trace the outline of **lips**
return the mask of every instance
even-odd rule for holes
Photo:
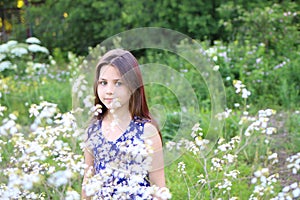
[[[113,98],[104,98],[105,101],[112,102],[113,100]]]
[[[103,99],[103,100],[106,105],[107,106],[111,108],[117,108],[121,107],[121,101],[120,103],[119,98],[115,98],[108,97],[104,98]]]

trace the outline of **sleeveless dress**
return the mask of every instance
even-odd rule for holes
[[[150,121],[136,117],[134,117],[125,131],[119,138],[113,141],[108,140],[103,136],[101,128],[103,123],[100,119],[90,126],[88,130],[88,148],[93,152],[94,158],[94,171],[98,181],[97,186],[99,189],[93,198],[98,199],[152,199],[151,190],[149,179],[149,172],[151,165],[152,159],[150,155],[151,151],[150,145],[142,138],[144,131],[144,124]]]

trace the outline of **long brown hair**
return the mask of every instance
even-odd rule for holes
[[[144,119],[150,120],[152,124],[156,127],[159,133],[161,139],[162,141],[162,136],[157,123],[155,119],[152,118],[147,104],[144,86],[141,72],[137,61],[135,57],[128,51],[121,49],[115,49],[109,51],[105,54],[102,57],[96,66],[96,71],[94,83],[94,98],[95,96],[94,106],[98,105],[98,104],[102,106],[102,112],[93,118],[96,120],[101,120],[104,116],[108,109],[106,107],[99,98],[97,90],[98,86],[98,81],[100,74],[101,68],[106,65],[112,65],[118,69],[125,82],[129,88],[131,95],[129,102],[129,109],[132,118],[137,117]]]
[[[146,100],[144,87],[141,72],[138,63],[135,57],[128,51],[120,49],[109,50],[106,54],[103,55],[96,67],[96,72],[94,84],[94,94],[95,98],[94,105],[100,104],[102,107],[102,113],[95,118],[102,119],[104,115],[107,111],[107,109],[104,105],[99,98],[97,90],[98,85],[98,81],[100,74],[101,68],[106,65],[111,65],[117,68],[131,92],[131,96],[129,102],[129,110],[133,119],[134,116],[146,119],[151,119],[148,106]]]

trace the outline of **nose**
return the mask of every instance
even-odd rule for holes
[[[115,89],[115,85],[112,83],[108,83],[106,90],[106,94],[112,95],[113,94]]]

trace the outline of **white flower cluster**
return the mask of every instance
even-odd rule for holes
[[[276,153],[272,153],[272,154],[268,156],[268,160],[270,160],[272,165],[273,165],[279,162],[278,158],[278,154]]]
[[[101,114],[102,112],[102,106],[99,104],[95,105],[97,106],[92,106],[90,109],[90,110],[88,114],[90,115],[90,114],[94,113],[95,116],[97,116]]]
[[[67,56],[69,61],[71,61],[68,64],[67,69],[73,73],[71,74],[75,77],[79,72],[83,72],[81,71],[84,67],[85,68],[91,67],[91,63],[86,60],[82,60],[82,58],[77,56],[73,53],[69,51]],[[95,62],[93,66],[97,65],[96,64]],[[96,60],[100,59],[100,56],[98,59],[94,59]]]
[[[244,135],[248,137],[254,133],[255,131],[259,131],[264,134],[271,135],[274,133],[276,133],[276,128],[272,127],[268,127],[268,123],[270,119],[271,116],[276,113],[276,111],[271,109],[267,109],[265,110],[261,110],[258,112],[258,116],[257,118],[249,117],[245,117],[242,119],[243,121],[239,123],[244,123],[244,121],[246,121],[255,121],[251,123],[245,131]]]
[[[5,70],[8,69],[16,69],[17,67],[18,66],[14,65],[9,61],[4,61],[0,62],[0,72]]]
[[[231,189],[232,183],[231,181],[225,178],[222,182],[217,183],[215,186],[217,188],[221,191],[222,191],[222,194],[230,193]]]
[[[8,53],[11,48],[14,47],[18,44],[18,42],[14,40],[11,40],[5,43],[0,45],[0,53]]]
[[[88,83],[85,79],[85,76],[84,75],[80,75],[74,82],[72,89],[72,93],[74,96],[75,94],[77,98],[82,98],[86,92]],[[85,100],[84,101],[86,107],[90,107],[91,106],[90,99],[91,101],[91,97],[87,97],[90,98]]]
[[[74,131],[75,129],[75,133],[72,135],[74,136],[78,136],[74,134],[79,132],[77,132],[78,129],[75,116],[71,113],[73,112],[68,112],[66,113],[58,113],[54,118],[54,123],[59,126],[60,130],[64,130],[65,132],[70,131]],[[68,138],[69,136],[67,135],[63,135]]]
[[[0,105],[0,116],[4,117],[2,116],[5,116],[3,114],[3,110],[4,112],[7,108],[5,106],[1,106],[1,103]]]
[[[45,199],[44,196],[44,194],[39,194],[39,195],[33,192],[27,191],[22,191],[22,192],[17,188],[8,188],[4,183],[0,184],[0,189],[1,199],[5,200],[16,199],[40,199]]]
[[[150,199],[159,200],[157,199],[164,200],[171,199],[172,196],[168,188],[164,187],[159,187],[155,185],[148,187],[142,187],[138,184],[142,181],[140,176],[134,175],[129,175],[122,173],[118,174],[119,177],[122,178],[126,176],[129,180],[130,183],[127,185],[121,185],[117,188],[113,187],[104,187],[103,184],[106,180],[105,176],[106,177],[112,176],[112,173],[116,173],[112,169],[106,168],[101,175],[98,174],[89,178],[87,183],[83,184],[87,196],[91,196],[91,199],[96,200],[100,198],[96,195],[99,190],[101,190],[101,194],[106,197],[103,197],[100,199],[107,200],[111,199],[116,200],[125,200],[135,198],[133,199],[139,200]],[[111,193],[115,193],[113,197],[110,196]],[[136,195],[140,193],[140,196]]]
[[[8,94],[9,92],[9,88],[7,84],[4,80],[0,79],[0,99],[2,96],[2,91],[3,93],[4,94]],[[0,116],[1,114],[1,109],[0,111]]]
[[[51,124],[53,123],[53,119],[52,119],[57,112],[58,111],[57,106],[56,104],[51,103],[44,101],[39,104],[40,105],[32,104],[29,110],[30,116],[30,117],[34,116],[35,118],[33,124],[31,125],[31,129],[34,130],[36,130],[40,124],[42,124],[44,120],[46,124]]]
[[[119,155],[113,162],[109,163],[105,169],[93,176],[91,175],[83,185],[87,196],[93,196],[92,199],[97,199],[101,197],[101,199],[114,199],[118,200],[125,199],[131,199],[134,195],[135,199],[150,199],[154,195],[162,199],[168,199],[171,195],[167,188],[159,188],[156,186],[142,186],[141,184],[147,176],[148,172],[151,168],[152,159],[150,155],[154,153],[150,145],[147,141],[143,142],[138,140],[132,140],[134,141],[127,140],[127,141],[119,143]],[[113,157],[117,152],[111,152]],[[126,178],[126,184],[121,183]],[[114,181],[111,181],[112,177],[115,177]],[[101,148],[106,148],[103,144]]]
[[[12,135],[18,132],[18,129],[21,127],[16,123],[17,117],[13,114],[9,114],[9,116],[3,119],[2,122],[2,126],[0,126],[0,134],[1,136],[5,136]],[[2,110],[6,110],[6,108],[4,107],[0,107],[0,115],[3,115],[1,111]]]
[[[41,52],[46,54],[50,54],[49,53],[48,49],[44,47],[37,44],[31,44],[28,46],[28,50],[35,53],[37,52]]]
[[[207,184],[207,182],[203,174],[201,174],[197,176],[198,179],[197,184],[203,185]]]
[[[170,151],[174,149],[175,148],[179,151],[182,147],[195,155],[196,155],[200,152],[206,149],[208,144],[209,144],[209,140],[203,138],[203,133],[199,123],[196,123],[192,129],[191,137],[193,138],[193,141],[188,140],[183,138],[181,139],[176,143],[172,141],[168,141],[166,145],[166,148]]]
[[[35,74],[33,73],[38,72],[40,73],[36,73],[39,74],[44,73],[45,74],[47,73],[49,66],[49,65],[45,63],[42,63],[29,61],[26,64],[26,68],[25,72],[28,74]]]
[[[227,165],[228,164],[234,163],[237,157],[237,155],[230,153],[234,150],[235,150],[240,142],[240,137],[236,136],[232,138],[231,139],[229,142],[225,143],[225,139],[221,138],[219,139],[217,144],[218,144],[217,148],[214,151],[214,155],[219,156],[219,158],[217,157],[213,157],[211,160],[212,165],[211,168],[212,171],[223,171],[223,167]],[[235,178],[236,177],[233,172],[227,174],[225,170],[224,174],[225,176],[234,175],[231,177]]]
[[[162,195],[161,199],[166,199],[170,194],[167,189],[158,189],[157,186],[149,186],[149,171],[156,170],[152,168],[153,157],[156,157],[152,147],[152,141],[147,139],[141,139],[138,135],[140,134],[141,128],[135,118],[122,136],[118,138],[117,143],[109,141],[104,137],[102,133],[97,131],[99,127],[95,124],[90,127],[88,132],[89,136],[85,146],[90,149],[93,153],[96,165],[91,169],[87,169],[85,181],[82,186],[87,196],[92,196],[92,199],[133,199],[151,199],[154,194],[155,196]],[[95,173],[90,173],[93,170]]]
[[[269,195],[274,195],[275,193],[274,188],[275,190],[274,184],[278,182],[279,175],[278,173],[270,175],[269,169],[267,168],[263,168],[254,172],[254,176],[251,181],[252,184],[256,184],[254,188],[254,190],[249,199],[253,200],[259,198],[265,197]]]
[[[80,195],[77,191],[73,190],[68,190],[66,193],[66,195],[65,200],[80,200]]]
[[[43,101],[40,105],[31,105],[30,112],[31,116],[40,120],[34,120],[36,125],[34,130],[23,129],[24,133],[22,133],[20,128],[8,136],[1,137],[0,144],[0,149],[5,149],[5,157],[6,163],[2,163],[3,169],[0,169],[0,174],[4,175],[4,182],[0,184],[0,199],[42,199],[51,198],[56,195],[60,199],[75,199],[79,200],[80,196],[73,187],[83,175],[84,170],[83,155],[74,153],[74,149],[80,141],[76,131],[76,123],[71,113],[56,114],[58,105]],[[43,120],[50,122],[57,125],[52,127],[45,123],[39,123]],[[0,130],[7,130],[7,123],[1,123]],[[43,192],[47,189],[47,193]]]
[[[13,48],[10,52],[11,54],[17,57],[22,57],[24,55],[28,54],[28,50],[26,48],[22,47],[17,47]]]
[[[182,175],[186,174],[185,167],[186,166],[185,163],[181,161],[182,162],[179,162],[177,166],[178,166],[178,172]]]
[[[83,100],[84,107],[87,108],[91,109],[91,112],[93,112],[92,109],[94,105],[94,96],[92,95],[87,95]]]
[[[231,177],[235,179],[237,179],[237,176],[241,173],[237,170],[231,170],[233,171],[229,171],[229,173],[224,172],[226,173],[223,174],[227,177]]]
[[[151,198],[154,193],[154,188],[152,187],[143,187],[139,185],[140,181],[141,181],[141,177],[137,175],[130,175],[126,173],[122,172],[118,172],[109,168],[104,169],[101,174],[97,174],[89,179],[87,183],[83,186],[85,189],[87,197],[88,196],[92,196],[92,199],[99,199],[97,192],[101,191],[101,197],[100,198],[104,200],[109,199],[122,200],[131,199],[133,195],[136,199],[147,199]],[[107,179],[113,176],[113,175],[118,177],[122,179],[123,178],[125,177],[129,179],[129,184],[127,185],[119,185],[118,187],[110,186],[104,186],[103,183],[105,183]],[[111,194],[113,193],[115,194],[112,198]],[[139,194],[140,196],[137,195]]]
[[[47,181],[49,184],[54,186],[58,188],[59,187],[63,185],[66,185],[68,183],[72,176],[72,172],[69,170],[61,170],[59,171],[54,172],[56,173],[51,174],[49,178],[48,177]]]
[[[213,46],[209,48],[206,50],[205,51],[206,54],[211,58],[212,58],[212,60],[216,62],[221,59],[222,59],[227,63],[231,61],[231,59],[232,58],[228,57],[227,52],[228,47],[222,45],[219,41],[215,41],[215,45],[221,45],[217,47],[215,46]]]
[[[292,173],[295,174],[297,174],[300,169],[300,152],[298,152],[298,153],[287,158],[286,160],[289,164],[287,166],[288,169],[292,169]]]
[[[291,184],[287,186],[286,186],[281,190],[276,197],[271,199],[272,200],[291,200],[300,198],[300,187],[299,183],[295,182]]]
[[[223,167],[225,163],[225,161],[219,158],[214,157],[214,158],[211,159],[212,167],[211,165],[211,170],[214,171],[223,171]]]
[[[49,66],[43,63],[36,62],[36,57],[34,61],[32,55],[32,53],[37,54],[35,53],[43,54],[46,58],[49,54],[49,50],[47,48],[40,45],[40,41],[36,38],[32,37],[26,39],[26,43],[19,43],[16,41],[12,40],[0,45],[0,72],[6,70],[16,70],[20,67],[20,68],[25,67],[26,70],[28,74],[28,72],[44,70],[45,71],[48,67]],[[19,66],[22,65],[21,60],[25,66]],[[27,60],[32,60],[30,61]]]
[[[150,188],[154,189],[152,191],[154,197],[153,200],[167,200],[172,198],[172,196],[168,188],[164,187],[159,187],[154,185]]]
[[[177,142],[169,141],[167,142],[166,147],[169,151],[172,151],[175,147],[176,149],[177,150],[181,150],[183,147],[183,149],[193,153],[195,155],[197,155],[198,154],[200,150],[197,146],[194,141],[192,141],[182,138],[181,140],[176,143]]]
[[[224,143],[225,141],[225,139],[224,138],[220,138],[218,141],[218,145],[219,145],[215,151],[214,151],[216,155],[219,151],[225,152],[229,150],[232,150],[237,147],[237,146],[240,142],[240,137],[238,136],[236,136],[232,138],[231,139],[228,143]]]
[[[241,94],[242,98],[247,99],[251,94],[251,92],[247,90],[245,85],[243,84],[242,83],[240,80],[235,80],[234,79],[233,84],[236,90],[235,92],[238,94]]]
[[[31,44],[40,44],[41,42],[38,38],[34,37],[30,37],[26,39],[25,42]]]
[[[236,162],[237,156],[235,152],[239,146],[241,139],[237,136],[233,137],[230,141],[226,142],[226,140],[222,138],[219,139],[216,147],[211,158],[208,149],[209,140],[203,138],[203,133],[199,123],[196,123],[192,129],[191,135],[194,140],[191,141],[186,139],[181,139],[178,143],[172,142],[167,142],[167,150],[173,150],[175,147],[177,151],[182,148],[192,153],[195,157],[195,162],[200,163],[202,168],[204,168],[204,174],[202,173],[197,177],[198,179],[197,184],[203,185],[202,187],[206,186],[212,190],[222,191],[222,194],[230,194],[232,182],[235,181],[240,173],[239,170],[233,169],[230,170],[229,166]],[[184,178],[189,176],[186,169],[186,164],[182,161],[177,164],[177,169],[179,173],[185,180],[189,180],[189,178]],[[220,174],[217,176],[224,176],[223,181],[219,182],[219,179],[215,180],[210,180],[211,173],[215,173]],[[214,184],[213,189],[210,187],[213,182]],[[232,199],[236,199],[236,197],[229,197]],[[214,198],[211,195],[210,198]]]
[[[223,112],[219,113],[216,114],[216,118],[221,121],[221,120],[225,119],[229,117],[232,111],[232,109],[227,109]]]
[[[221,45],[217,47],[215,46],[211,47],[206,50],[205,49],[205,54],[215,63],[216,63],[212,68],[213,71],[218,71],[220,67],[219,63],[226,61],[224,62],[229,63],[231,60],[230,56],[229,58],[227,52],[228,47],[223,46],[219,41],[215,41],[215,45]]]

